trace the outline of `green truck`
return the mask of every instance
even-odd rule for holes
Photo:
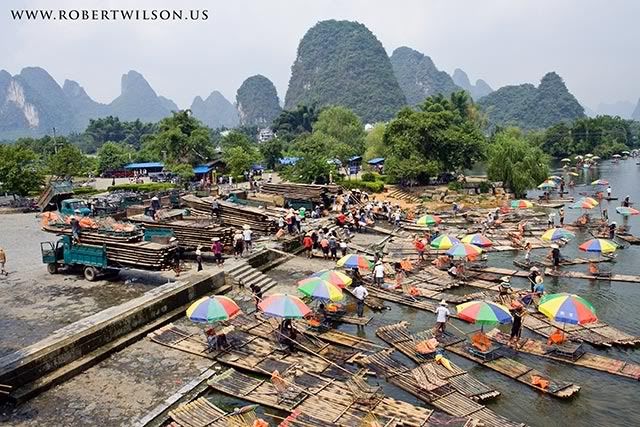
[[[65,235],[54,244],[53,242],[41,242],[41,247],[42,261],[47,265],[47,269],[50,274],[54,274],[58,272],[60,268],[73,269],[83,271],[85,279],[89,281],[94,281],[100,275],[117,272],[118,270],[110,267],[108,262],[106,248],[105,246],[100,246],[80,244],[72,244],[71,236]]]

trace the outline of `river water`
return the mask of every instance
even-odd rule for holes
[[[486,404],[490,409],[511,419],[533,426],[623,426],[640,425],[639,382],[525,354],[516,354],[515,359],[556,379],[571,382],[583,387],[573,399],[561,400],[540,393],[511,379],[452,354],[448,354],[450,358],[480,380],[502,392],[501,396]],[[593,304],[601,320],[633,335],[640,335],[640,284],[549,278],[545,282],[547,292],[553,293],[565,291],[581,295]],[[635,165],[634,158],[616,164],[605,162],[594,169],[579,170],[580,176],[573,179],[577,184],[569,196],[580,197],[579,192],[593,192],[594,188],[588,184],[599,177],[611,182],[613,196],[620,196],[620,201],[603,202],[603,208],[609,208],[609,217],[621,224],[621,218],[614,210],[624,196],[630,195],[632,201],[640,202],[640,166]],[[375,342],[383,344],[374,334],[377,327],[402,320],[410,322],[412,331],[419,332],[433,326],[434,318],[432,314],[388,302],[390,310],[375,314],[371,323],[362,329],[349,325],[341,325],[340,330],[365,337]],[[617,263],[612,265],[615,272],[640,275],[640,246],[631,246],[618,252]],[[597,349],[585,344],[587,351],[640,363],[640,349]],[[562,249],[562,254],[567,257],[586,256],[577,249],[578,244],[592,237],[585,233],[578,233],[575,239]],[[425,403],[379,379],[387,394],[420,405]],[[489,265],[512,267],[513,253],[490,253]],[[209,397],[217,403],[230,408],[241,405],[242,401],[212,393]],[[580,214],[579,210],[566,209],[566,223],[572,222]],[[629,219],[633,232],[640,234],[640,216]],[[477,329],[472,325],[453,320],[455,326],[466,331]],[[514,278],[514,287],[528,287],[524,280]],[[395,356],[411,366],[412,362],[396,352]],[[524,330],[522,335],[543,339]],[[573,267],[577,270],[586,271],[585,265]],[[544,251],[534,252],[534,256],[544,256]],[[562,174],[561,168],[553,173]],[[599,214],[597,207],[592,214]]]

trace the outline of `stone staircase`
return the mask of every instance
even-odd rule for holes
[[[275,281],[247,263],[246,261],[242,261],[236,266],[229,270],[227,273],[234,283],[249,288],[252,284],[260,286],[263,292],[264,292],[278,284]]]
[[[386,195],[389,197],[401,200],[404,200],[413,203],[421,203],[422,201],[419,197],[414,194],[412,194],[397,187],[391,187]]]

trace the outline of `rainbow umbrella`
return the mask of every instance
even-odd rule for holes
[[[216,295],[212,297],[205,297],[201,298],[195,302],[187,309],[186,314],[191,321],[199,323],[211,323],[213,322],[227,320],[241,312],[240,308],[231,298]]]
[[[618,248],[617,244],[610,240],[604,239],[592,239],[585,242],[579,246],[579,249],[586,252],[613,253]]]
[[[342,290],[336,286],[327,281],[317,277],[312,277],[310,278],[303,279],[298,282],[298,290],[306,296],[316,299],[331,301],[339,301],[343,299]]]
[[[258,305],[258,307],[264,314],[269,316],[290,319],[302,318],[308,315],[311,311],[302,300],[294,296],[286,294],[275,294],[264,298]]]
[[[438,224],[442,221],[440,217],[433,215],[423,215],[416,220],[416,224],[419,225],[426,225],[428,226]]]
[[[547,180],[540,184],[537,188],[540,189],[547,190],[551,189],[555,189],[557,185],[556,184],[555,182]]]
[[[309,277],[316,277],[325,280],[330,283],[340,288],[348,287],[352,282],[352,278],[345,274],[341,272],[334,270],[323,270],[312,275]]]
[[[616,212],[621,215],[626,216],[636,215],[640,214],[640,211],[636,209],[629,207],[619,206],[621,207],[616,207]]]
[[[478,233],[474,234],[467,235],[461,239],[462,242],[470,244],[481,247],[488,247],[492,246],[493,242],[483,235]]]
[[[583,198],[579,199],[587,202],[593,205],[594,207],[599,205],[599,202],[595,199],[592,197],[581,197]]]
[[[609,185],[609,182],[605,180],[601,179],[594,180],[596,181],[591,182],[591,185],[603,185],[601,186]]]
[[[541,237],[542,240],[550,241],[554,241],[558,240],[563,239],[567,240],[575,237],[575,234],[563,228],[553,228],[545,231]]]
[[[474,324],[487,325],[504,324],[512,322],[513,319],[507,307],[499,304],[487,301],[471,301],[456,306],[457,316],[458,318]]]
[[[550,176],[546,179],[549,181],[556,181],[554,182],[558,183],[563,179],[559,176]]]
[[[430,244],[433,248],[442,250],[446,250],[461,242],[457,238],[450,236],[446,234],[442,234],[433,240]]]
[[[373,267],[373,263],[363,256],[358,254],[349,254],[339,259],[336,264],[338,267],[351,268],[356,268],[366,270],[371,270]]]
[[[585,198],[582,198],[577,201],[569,206],[570,209],[591,209],[595,208],[598,204],[599,203],[594,204]]]
[[[458,243],[448,250],[447,250],[446,254],[452,256],[456,258],[463,258],[471,256],[476,256],[482,253],[482,249],[474,245],[465,243]]]
[[[546,295],[541,298],[537,309],[546,316],[551,319],[559,322],[573,324],[583,324],[596,322],[598,320],[595,313],[595,310],[591,303],[577,295],[566,293],[559,293],[555,294],[550,294]]]
[[[533,203],[527,200],[512,200],[510,206],[511,204],[511,208],[518,208],[522,209],[531,208],[533,207]]]

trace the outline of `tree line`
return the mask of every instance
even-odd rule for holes
[[[514,128],[497,128],[487,135],[486,118],[464,91],[445,96],[431,96],[415,108],[404,108],[388,123],[377,123],[366,131],[360,118],[349,109],[339,106],[317,108],[313,105],[301,105],[294,109],[282,111],[273,122],[272,129],[278,137],[266,142],[257,143],[257,127],[245,127],[229,130],[207,128],[187,110],[176,112],[157,123],[122,122],[116,116],[91,120],[85,132],[64,137],[20,138],[13,144],[0,145],[0,183],[5,191],[21,195],[38,190],[45,176],[72,176],[116,170],[131,162],[162,161],[167,169],[187,180],[193,177],[192,167],[218,158],[224,160],[229,174],[240,176],[258,162],[268,169],[277,169],[289,181],[323,183],[340,176],[340,165],[346,165],[352,156],[363,156],[365,161],[378,157],[385,158],[385,178],[387,182],[424,184],[444,172],[459,173],[479,162],[486,162],[489,179],[502,181],[519,196],[547,177],[550,157],[564,157],[591,152],[604,158],[638,145],[639,123],[608,116],[578,119],[570,123],[559,123],[543,131],[524,132]],[[295,160],[281,165],[285,156]]]

